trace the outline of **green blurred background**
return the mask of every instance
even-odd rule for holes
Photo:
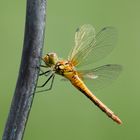
[[[95,93],[97,96],[115,112],[119,115],[123,122],[123,125],[118,125],[111,120],[88,100],[68,82],[60,82],[60,78],[58,75],[55,80],[53,89],[45,94],[36,94],[26,129],[24,139],[27,140],[39,140],[37,139],[45,140],[49,139],[54,140],[127,140],[140,140],[140,115],[139,106],[140,90],[139,86],[140,78],[140,63],[139,65],[140,56],[140,0],[133,0],[125,1],[119,0],[115,1],[111,0],[73,0],[69,1],[63,0],[49,0],[47,7],[47,19],[44,52],[45,53],[52,51],[57,53],[61,57],[66,58],[74,43],[74,35],[76,27],[83,24],[88,23],[92,24],[96,29],[98,31],[105,26],[111,25],[116,27],[119,31],[118,44],[114,51],[107,57],[101,61],[95,64],[96,65],[111,63],[123,64],[124,69],[120,77],[110,86]],[[23,42],[26,4],[25,1],[7,1],[1,0],[0,3],[0,136],[2,136],[3,131],[7,117],[15,87],[21,57]]]

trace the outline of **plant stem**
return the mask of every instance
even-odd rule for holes
[[[40,57],[42,53],[43,44],[44,40],[45,27],[46,7],[46,0],[27,0],[26,14],[26,18],[25,31],[23,49],[22,56],[19,73],[14,95],[12,101],[10,110],[9,114],[3,135],[2,140],[22,140],[28,119],[28,118],[31,108],[34,96],[34,94],[37,82],[39,71],[38,67],[40,66]]]

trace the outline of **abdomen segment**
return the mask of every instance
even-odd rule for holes
[[[118,116],[113,113],[115,112],[113,112],[104,104],[94,95],[92,93],[86,86],[82,80],[77,76],[79,75],[74,75],[72,79],[70,80],[72,84],[86,96],[97,106],[104,112],[105,112],[107,116],[111,118],[111,119],[119,124],[120,124],[122,123]]]

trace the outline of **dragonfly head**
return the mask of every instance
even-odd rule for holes
[[[56,54],[57,53],[49,53],[47,54],[43,57],[44,62],[48,65],[51,66],[52,66],[56,64],[58,60],[58,58]]]

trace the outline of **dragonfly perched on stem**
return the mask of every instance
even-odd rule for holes
[[[106,27],[96,34],[94,29],[91,25],[87,24],[85,24],[77,29],[75,35],[75,45],[70,54],[67,60],[59,59],[56,54],[57,53],[49,53],[45,55],[42,59],[44,61],[45,65],[41,65],[41,67],[47,68],[45,72],[41,70],[42,72],[40,76],[44,75],[48,77],[47,81],[42,85],[37,87],[43,87],[52,79],[51,84],[49,89],[38,91],[39,92],[50,90],[52,87],[55,75],[56,74],[60,75],[69,80],[74,87],[75,87],[91,100],[95,105],[99,107],[102,111],[106,113],[106,115],[119,124],[121,124],[122,123],[118,116],[116,115],[92,93],[86,85],[86,81],[91,81],[89,82],[93,83],[93,88],[100,84],[101,83],[104,85],[115,79],[119,74],[122,69],[121,65],[113,64],[104,65],[93,69],[85,70],[84,67],[104,57],[111,52],[114,47],[115,47],[117,35],[116,30],[114,27]]]

